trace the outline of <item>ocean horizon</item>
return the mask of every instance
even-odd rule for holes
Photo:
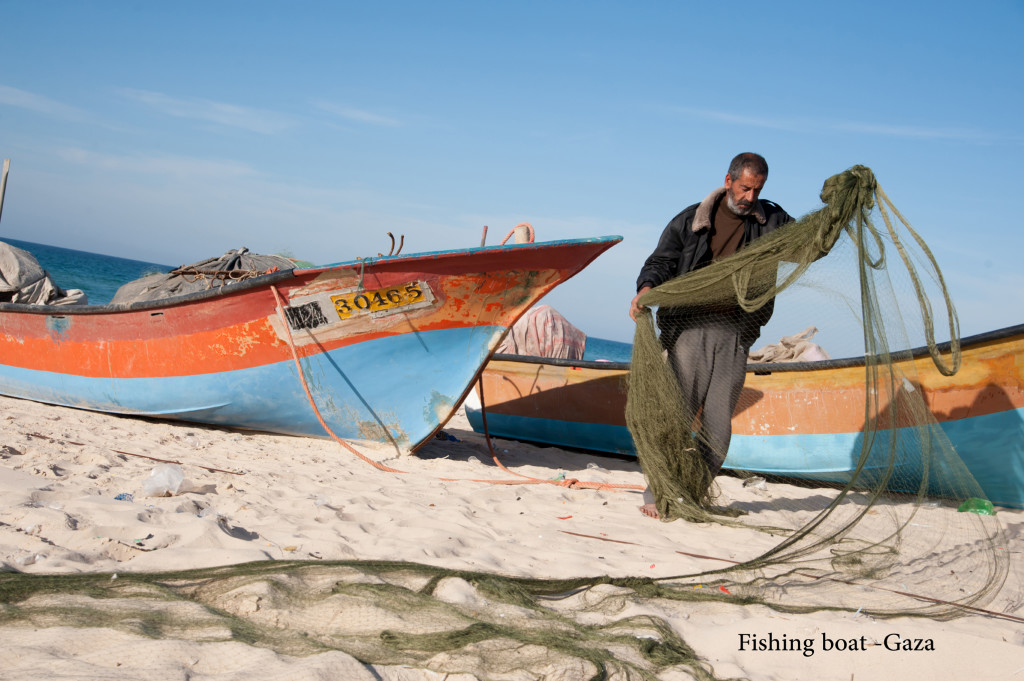
[[[81,289],[87,294],[89,304],[108,304],[121,285],[150,274],[170,272],[175,266],[130,259],[32,242],[0,236],[1,241],[31,253],[48,273],[56,285],[64,289]]]

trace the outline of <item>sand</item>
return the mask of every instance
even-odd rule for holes
[[[30,573],[127,572],[193,568],[282,559],[386,559],[531,577],[628,576],[664,577],[701,571],[769,549],[775,540],[764,533],[680,522],[664,523],[642,517],[638,491],[571,489],[557,485],[499,486],[470,480],[512,478],[493,464],[483,436],[473,433],[461,412],[445,428],[456,440],[430,442],[412,457],[395,457],[383,446],[355,445],[374,459],[406,472],[386,474],[359,460],[335,442],[107,415],[0,397],[0,562],[4,569]],[[690,602],[658,612],[722,678],[777,679],[1024,679],[1024,622],[972,613],[949,621],[904,618],[877,620],[855,612],[778,613],[765,607]],[[445,675],[398,667],[368,667],[339,652],[297,658],[235,643],[156,640],[109,628],[0,626],[0,679],[125,679],[148,678],[219,679],[297,678],[320,679],[444,679]],[[598,482],[642,485],[636,462],[495,439],[503,463],[517,473],[545,480],[562,477]],[[821,494],[812,488],[770,483],[763,489],[744,487],[738,478],[719,477],[724,501],[759,508],[765,519],[797,523],[804,513],[799,502]],[[987,606],[1023,618],[1021,556],[1024,551],[1024,511],[999,509],[1016,562],[1002,594]],[[814,638],[817,648],[810,657],[797,651],[740,651],[742,634]],[[151,473],[165,462],[177,462],[186,479],[175,495],[147,496]],[[933,651],[887,651],[881,643],[889,633],[932,641]],[[870,641],[867,651],[822,651],[822,637]],[[665,678],[690,678],[683,671],[673,670]],[[571,669],[556,678],[576,679]]]

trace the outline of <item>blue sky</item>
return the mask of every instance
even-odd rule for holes
[[[980,2],[829,3],[550,2],[23,2],[0,0],[0,157],[13,159],[0,235],[177,266],[244,245],[257,252],[285,252],[321,264],[387,251],[386,231],[405,235],[406,252],[477,246],[484,224],[493,245],[518,222],[531,221],[542,240],[621,234],[626,239],[548,300],[589,334],[620,340],[633,337],[626,311],[637,272],[670,217],[721,184],[729,158],[741,150],[765,154],[772,170],[764,194],[797,216],[817,207],[822,180],[856,163],[870,166],[893,201],[934,249],[960,312],[964,335],[1024,322],[1020,170],[1024,139],[1024,4],[1019,0]],[[779,334],[796,332],[819,319],[780,319]]]

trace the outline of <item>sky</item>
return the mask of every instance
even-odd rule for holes
[[[823,180],[857,163],[871,167],[888,195],[934,251],[967,335],[1024,323],[1024,237],[1020,159],[1024,146],[1024,1],[836,2],[449,2],[247,2],[0,1],[0,157],[12,159],[0,236],[171,265],[190,263],[239,247],[327,264],[388,251],[388,232],[405,237],[404,253],[477,246],[485,224],[491,246],[521,221],[533,224],[539,241],[621,234],[625,239],[546,299],[577,326],[594,336],[629,342],[634,330],[627,311],[639,270],[671,217],[722,184],[730,158],[743,150],[762,153],[772,169],[763,194],[797,217],[817,208]],[[778,313],[761,340],[800,331],[828,316],[806,310]],[[857,354],[823,328],[836,356]]]

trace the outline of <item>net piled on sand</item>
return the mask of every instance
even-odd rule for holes
[[[397,665],[485,679],[593,679],[718,678],[712,665],[702,660],[662,615],[703,602],[766,606],[779,611],[849,610],[879,617],[899,615],[944,618],[987,605],[1006,578],[1010,560],[997,516],[949,512],[949,505],[982,494],[931,415],[905,359],[911,343],[903,315],[919,308],[928,343],[934,348],[928,286],[915,274],[922,265],[945,296],[940,275],[925,245],[910,231],[917,254],[902,241],[893,217],[903,223],[866,168],[856,167],[825,182],[824,208],[756,242],[730,258],[651,291],[642,303],[692,311],[755,310],[777,296],[777,306],[808,280],[832,302],[829,313],[850,310],[865,339],[863,426],[850,483],[823,489],[799,512],[759,519],[714,508],[714,487],[687,452],[693,448],[691,428],[680,415],[697,411],[682,403],[652,317],[638,325],[628,414],[640,457],[663,517],[722,524],[723,541],[731,541],[734,526],[770,533],[782,539],[769,550],[721,569],[660,579],[595,577],[542,580],[386,561],[270,561],[180,572],[52,575],[0,574],[0,624],[6,628],[76,627],[113,629],[174,644],[232,642],[298,657],[343,652],[376,669],[370,678],[404,678],[380,670]],[[957,368],[957,321],[946,297],[953,349],[947,362],[934,350],[935,363],[945,372]],[[149,678],[189,678],[194,673],[178,662],[173,669],[148,669]],[[894,250],[911,279],[904,296],[891,265]],[[857,285],[845,288],[835,283],[843,272],[851,273]],[[860,290],[860,301],[848,301],[849,290]]]

